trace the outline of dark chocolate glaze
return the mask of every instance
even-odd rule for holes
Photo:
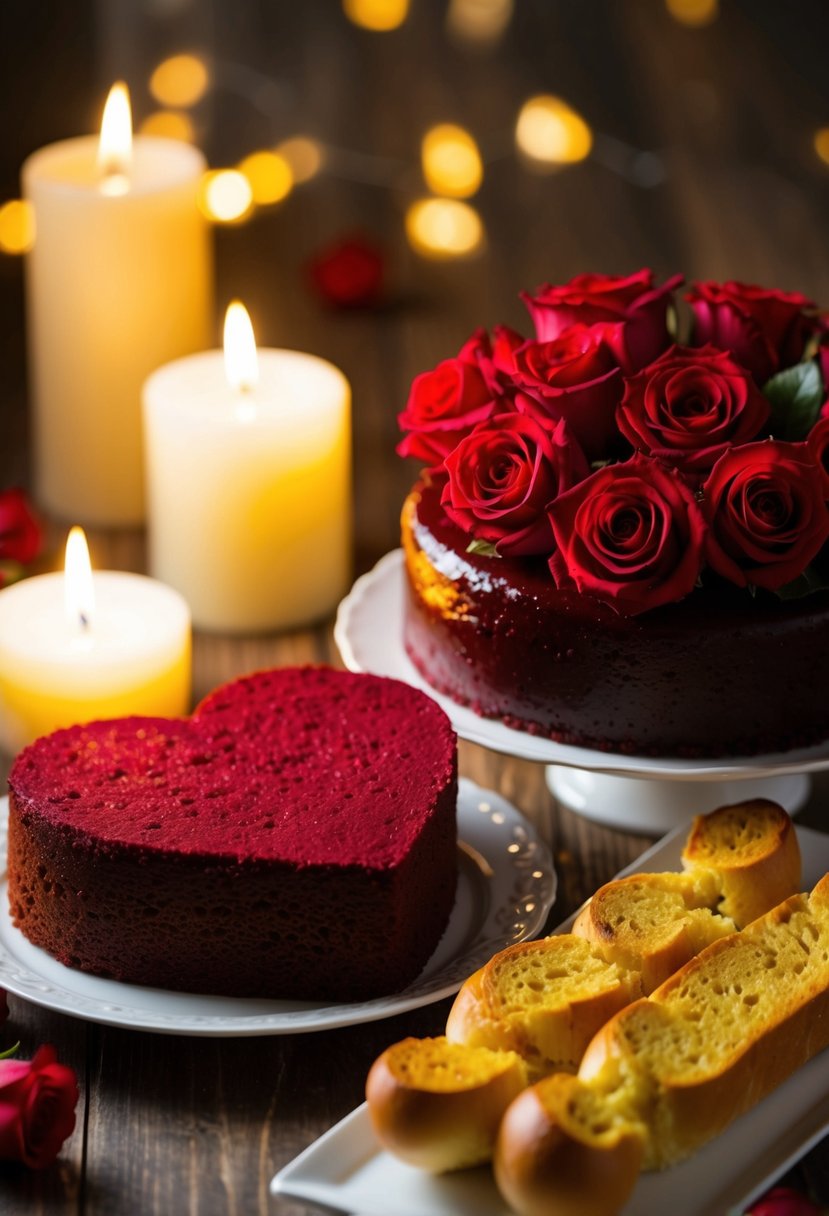
[[[402,517],[408,588],[404,624],[405,649],[417,668],[433,687],[483,716],[500,719],[508,725],[570,744],[627,754],[687,757],[716,757],[767,754],[815,744],[829,737],[829,592],[790,601],[725,585],[700,587],[679,603],[627,618],[592,597],[557,590],[544,559],[492,558],[466,553],[470,538],[445,517],[436,487],[420,484],[407,501]]]

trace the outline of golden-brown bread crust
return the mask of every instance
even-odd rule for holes
[[[571,935],[562,934],[531,942],[518,943],[498,953],[462,985],[447,1019],[446,1034],[450,1042],[517,1052],[526,1062],[532,1080],[555,1071],[576,1071],[587,1043],[610,1016],[642,994],[638,974],[624,971],[604,961],[588,943]]]
[[[528,1081],[535,1081],[557,1070],[575,1072],[590,1041],[594,1059],[621,1055],[612,1041],[602,1049],[601,1027],[709,943],[734,927],[718,910],[727,886],[726,901],[744,911],[795,891],[799,876],[799,850],[787,815],[772,803],[754,803],[726,808],[695,821],[686,849],[685,870],[682,874],[638,875],[608,883],[581,912],[572,933],[507,947],[467,979],[458,994],[447,1021],[447,1040],[459,1048],[515,1052],[525,1062]],[[409,1084],[402,1095],[398,1084],[390,1107],[379,1060],[372,1083],[375,1106],[391,1111],[378,1133],[386,1147],[405,1160],[436,1171],[485,1159],[491,1126],[481,1137],[479,1105],[466,1094],[428,1092],[428,1087]],[[641,1158],[647,1136],[627,1130],[620,1138],[619,1161],[609,1163],[604,1151],[593,1167],[597,1174],[607,1169],[617,1188],[629,1169],[635,1140]],[[596,1146],[579,1140],[577,1123],[573,1123],[558,1153],[586,1162]],[[633,926],[635,900],[627,897],[636,892],[644,898],[656,931],[648,932],[647,915]],[[580,1075],[584,1082],[590,1067],[585,1060]],[[613,921],[627,908],[621,927]],[[589,1210],[582,1206],[571,1209],[583,1216]],[[668,924],[659,924],[660,908]]]
[[[601,1152],[597,1152],[595,1145],[586,1143],[567,1117],[568,1104],[579,1083],[574,1076],[559,1075],[545,1079],[519,1095],[506,1112],[497,1138],[493,1162],[496,1181],[503,1196],[519,1216],[605,1216],[621,1207],[635,1184],[641,1167],[644,1140],[639,1129],[611,1129],[601,1137]],[[551,1111],[558,1111],[558,1119],[551,1118]]]
[[[801,859],[796,833],[791,819],[779,805],[766,799],[755,799],[723,808],[694,819],[681,857],[686,871],[701,873],[711,871],[722,892],[717,910],[733,919],[738,927],[742,928],[800,888]]]
[[[522,1060],[510,1053],[469,1052],[471,1067],[453,1068],[459,1051],[439,1038],[423,1040],[408,1039],[391,1046],[374,1063],[367,1078],[366,1097],[374,1131],[383,1147],[411,1165],[435,1173],[478,1165],[490,1159],[500,1121],[506,1108],[528,1082]],[[407,1063],[413,1063],[413,1077],[408,1075]],[[416,1057],[425,1052],[428,1057],[418,1061]]]
[[[506,1112],[496,1147],[497,1179],[507,1178],[503,1193],[520,1216],[570,1216],[571,1184],[552,1167],[562,1158],[562,1140],[577,1154],[582,1172],[582,1210],[596,1216],[613,1216],[628,1193],[609,1194],[602,1177],[609,1169],[621,1192],[623,1177],[617,1145],[629,1137],[639,1141],[643,1168],[662,1168],[683,1158],[721,1131],[829,1044],[829,874],[808,895],[793,895],[743,930],[710,945],[651,994],[616,1014],[598,1033],[586,1051],[577,1077],[549,1078],[521,1094],[514,1104],[533,1111],[533,1119],[521,1120]]]
[[[590,941],[608,962],[616,962],[621,968],[640,971],[642,992],[647,995],[705,946],[735,930],[734,920],[713,911],[705,903],[717,901],[717,892],[686,874],[665,873],[633,875],[612,881],[599,889],[579,915],[573,927],[573,933]]]

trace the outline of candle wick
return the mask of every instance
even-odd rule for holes
[[[101,183],[102,192],[109,196],[118,196],[128,194],[130,186],[130,181],[127,175],[117,167],[117,162],[113,162],[111,167],[105,166],[103,179]]]
[[[82,630],[85,631],[89,629],[90,623],[90,618],[85,612],[79,612],[79,619]]]

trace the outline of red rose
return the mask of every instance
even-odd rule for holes
[[[723,283],[702,282],[694,284],[686,297],[694,312],[694,344],[699,345],[711,344],[728,351],[753,374],[761,386],[778,371],[796,364],[802,357],[808,340],[815,331],[816,322],[802,310],[814,306],[808,298],[798,293],[788,293],[735,282]]]
[[[612,341],[613,353],[626,374],[636,371],[653,361],[669,344],[668,313],[673,303],[672,291],[683,282],[682,275],[675,275],[660,287],[655,287],[653,271],[643,269],[633,275],[622,277],[593,274],[580,274],[562,286],[543,285],[533,297],[526,293],[521,296],[530,311],[539,341],[556,340],[570,325],[579,324],[590,326],[599,323],[617,324]]]
[[[791,444],[771,439],[728,450],[718,461],[702,487],[702,509],[709,526],[706,543],[706,556],[711,567],[730,581],[740,586],[753,585],[775,590],[802,574],[829,536],[829,511],[825,505],[823,477],[806,444]]]
[[[444,360],[432,370],[420,374],[413,381],[406,407],[398,418],[399,426],[408,433],[396,448],[401,456],[412,456],[432,465],[440,465],[445,457],[474,426],[490,417],[495,408],[495,397],[491,382],[490,368],[481,364],[488,344],[484,335],[475,335],[462,349],[457,357]]]
[[[615,415],[623,389],[622,374],[606,340],[609,327],[600,325],[590,327],[575,325],[557,339],[545,342],[527,341],[513,331],[503,328],[496,330],[493,356],[496,369],[508,376],[512,386],[541,406],[543,413],[556,420],[564,418],[589,460],[607,457],[613,441],[618,438]]]
[[[325,302],[335,307],[346,308],[371,307],[381,302],[384,293],[385,257],[379,247],[362,236],[357,235],[343,239],[324,249],[309,263],[308,270],[313,286]]]
[[[55,1051],[51,1046],[41,1046],[31,1061],[0,1060],[0,1159],[20,1161],[32,1168],[41,1168],[51,1163],[75,1125],[75,1108],[78,1098],[76,1076],[72,1069],[58,1063]]]
[[[804,1195],[789,1187],[774,1187],[751,1206],[745,1216],[821,1216],[822,1209],[816,1205]]]
[[[625,463],[606,466],[556,499],[548,510],[558,548],[549,560],[551,570],[558,588],[572,588],[605,601],[625,615],[635,615],[686,596],[694,587],[701,569],[705,524],[692,493],[680,477],[649,458],[638,454]]]
[[[24,564],[31,562],[39,555],[42,547],[42,530],[30,507],[26,494],[21,489],[13,488],[0,492],[0,559],[15,561]]]
[[[748,372],[730,358],[728,354],[713,347],[688,348],[675,346],[627,383],[624,397],[617,412],[618,427],[632,445],[689,473],[707,471],[729,446],[754,439],[768,420],[771,408]]]
[[[583,453],[571,439],[565,422],[545,424],[526,414],[512,413],[494,417],[491,421],[482,423],[466,436],[445,460],[448,479],[442,494],[442,502],[449,517],[464,530],[476,538],[495,544],[500,553],[515,555],[549,553],[554,545],[546,508],[555,497],[589,472]]]
[[[807,436],[806,444],[822,475],[824,491],[824,497],[829,501],[829,401],[822,408],[820,417]]]

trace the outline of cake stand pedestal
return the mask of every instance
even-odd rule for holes
[[[665,780],[653,777],[629,776],[552,764],[547,767],[546,784],[555,797],[569,809],[594,821],[623,830],[659,835],[681,822],[719,807],[757,798],[768,798],[778,803],[794,815],[808,800],[812,781],[805,772],[756,777],[750,769],[740,778],[724,779]]]
[[[817,747],[767,756],[701,761],[624,756],[561,744],[482,718],[432,689],[412,665],[401,642],[405,588],[402,550],[388,553],[373,570],[359,579],[339,607],[334,635],[345,665],[352,671],[364,671],[400,679],[426,692],[443,707],[460,737],[497,752],[547,765],[547,785],[563,805],[584,816],[624,831],[662,834],[713,808],[763,796],[778,802],[792,814],[804,804],[811,788],[808,773],[829,769],[829,741]]]

